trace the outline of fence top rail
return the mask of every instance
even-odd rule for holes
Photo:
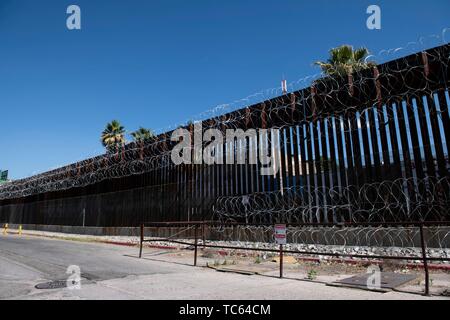
[[[381,227],[396,226],[413,226],[417,227],[424,226],[430,227],[437,226],[450,226],[450,221],[405,221],[401,222],[362,222],[354,223],[356,222],[334,223],[279,223],[284,224],[289,227],[340,227],[377,226]],[[141,226],[148,227],[165,227],[188,226],[217,226],[221,227],[234,226],[272,227],[278,223],[269,224],[271,223],[255,223],[233,222],[207,221],[176,221],[174,222],[143,222]]]

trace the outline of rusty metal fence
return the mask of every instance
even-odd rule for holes
[[[270,129],[267,133],[240,141],[229,141],[212,149],[220,159],[230,154],[247,159],[244,164],[174,164],[169,157],[176,142],[171,140],[172,131],[164,133],[145,143],[130,143],[114,154],[106,154],[32,177],[0,186],[0,219],[12,223],[74,225],[99,226],[138,226],[141,221],[217,220],[262,223],[325,223],[383,221],[448,221],[450,202],[449,158],[450,138],[450,67],[450,44],[420,52],[350,75],[315,79],[303,89],[223,114],[213,114],[205,120],[199,133],[191,123],[183,126],[193,136],[211,128],[224,132],[228,129]],[[261,176],[260,167],[247,161],[251,152],[267,145],[280,170],[272,176]]]

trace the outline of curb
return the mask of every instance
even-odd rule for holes
[[[96,240],[94,238],[92,242],[115,245],[119,246],[134,247],[139,246],[139,243],[129,243],[114,241],[100,240]],[[450,272],[450,264],[428,264],[428,269],[436,271],[437,270]],[[332,258],[325,261],[330,262],[348,264],[361,264],[361,261],[354,260],[350,259]],[[144,247],[157,249],[174,250],[178,250],[178,247],[173,246],[157,245],[144,245]],[[30,234],[22,231],[22,235],[34,236],[64,240],[64,238],[62,237],[47,235],[37,234]],[[308,262],[322,262],[323,260],[318,258],[312,257],[301,257],[296,260]],[[405,263],[406,267],[413,269],[424,269],[423,263]],[[210,250],[222,256],[228,256],[229,252],[225,250]],[[382,264],[382,261],[378,260],[372,260],[370,261],[366,260],[363,262],[378,265]],[[18,231],[9,231],[9,235],[10,234],[18,235]],[[81,237],[80,240],[84,240]],[[76,241],[75,239],[70,241]]]
[[[92,239],[92,241],[92,242],[97,243],[109,244],[113,245],[130,247],[134,247],[139,246],[139,243],[132,243],[113,241]],[[27,233],[26,231],[21,233],[23,234],[21,235],[27,236],[31,236],[48,238],[53,239],[66,240],[63,236],[53,235],[37,234]],[[160,249],[177,250],[178,248],[174,246],[154,245],[144,245],[144,247],[151,248]],[[18,231],[13,231],[9,230],[8,233],[10,235],[18,235]],[[80,243],[84,240],[91,240],[90,238],[80,238]],[[71,239],[68,241],[78,241],[75,239]]]

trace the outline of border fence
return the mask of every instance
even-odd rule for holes
[[[202,129],[215,128],[223,132],[227,129],[270,129],[267,133],[221,144],[213,149],[215,156],[222,158],[231,153],[246,160],[243,164],[208,165],[204,164],[176,165],[171,161],[171,151],[176,143],[170,139],[172,132],[166,132],[145,143],[130,143],[114,154],[106,154],[35,176],[0,185],[0,219],[11,223],[102,226],[137,226],[143,221],[187,221],[212,220],[224,223],[235,221],[243,223],[308,223],[442,221],[449,221],[450,190],[449,171],[450,117],[449,76],[450,48],[448,44],[421,52],[346,76],[326,77],[313,81],[309,87],[238,110],[204,120]],[[272,176],[261,176],[259,165],[248,164],[250,153],[264,145],[268,147],[280,170]],[[194,124],[183,126],[195,135]]]

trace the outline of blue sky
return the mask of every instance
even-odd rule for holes
[[[208,109],[246,97],[260,90],[279,86],[283,73],[289,82],[319,72],[312,62],[325,59],[330,48],[341,44],[364,45],[373,52],[402,46],[423,36],[437,34],[450,25],[450,2],[446,0],[416,1],[412,0],[380,1],[353,0],[339,1],[198,0],[116,0],[0,0],[0,169],[9,169],[11,178],[20,178],[79,160],[103,152],[98,137],[106,122],[118,118],[130,132],[140,126],[161,129],[183,122]],[[66,27],[66,8],[71,4],[78,4],[82,11],[82,31],[69,31]],[[372,3],[382,8],[382,31],[371,31],[366,28],[366,8]]]

